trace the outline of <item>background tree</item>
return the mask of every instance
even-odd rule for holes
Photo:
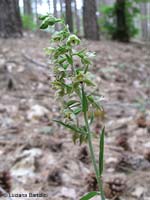
[[[141,4],[140,2],[141,17],[141,21],[142,35],[143,39],[146,40],[149,38],[148,29],[148,3],[144,2],[142,2]],[[150,16],[150,13],[149,14]]]
[[[75,22],[78,35],[80,35],[80,29],[81,23],[80,22],[80,18],[77,7],[77,2],[78,1],[74,0],[74,6],[75,18]]]
[[[60,0],[60,16],[63,17],[64,11],[64,6],[63,8],[64,0]]]
[[[65,0],[66,12],[66,24],[70,25],[69,26],[70,31],[73,32],[73,22],[72,9],[72,5],[71,7],[72,0]]]
[[[56,18],[58,18],[58,14],[57,7],[58,0],[53,0],[53,9],[54,13],[53,13]],[[59,27],[57,23],[55,26],[55,29],[56,31],[59,30]]]
[[[113,35],[113,39],[120,40],[118,41],[125,42],[129,42],[130,39],[128,25],[127,26],[126,10],[126,0],[116,0],[115,11],[114,10],[116,17],[116,30]]]
[[[27,15],[32,16],[32,4],[31,0],[23,0],[23,6],[24,4],[23,9],[24,11],[24,15]]]
[[[148,13],[147,9],[149,4],[146,0],[116,0],[116,2],[109,5],[108,4],[103,6],[101,6],[101,10],[102,14],[101,16],[102,20],[100,20],[101,26],[102,31],[107,34],[113,39],[123,42],[129,42],[131,38],[135,37],[135,36],[139,37],[140,35],[138,34],[140,29],[142,34],[143,32],[143,38],[147,38],[148,36]],[[141,29],[139,15],[141,12],[141,23],[142,27]],[[141,9],[139,5],[142,1]]]
[[[96,0],[96,4],[97,8],[99,8],[101,3],[103,3],[103,0]]]
[[[0,0],[0,37],[6,38],[13,37],[18,37],[22,36],[22,24],[20,14],[19,8],[19,4],[18,0]]]
[[[49,9],[49,14],[50,12],[51,4],[50,0],[47,0],[48,7]]]
[[[83,3],[83,17],[84,31],[84,35],[86,39],[97,40],[99,40],[100,35],[99,34],[99,28],[97,20],[96,11],[96,1],[94,0],[84,0]]]
[[[38,0],[36,0],[34,1],[35,15],[35,19],[37,25],[39,21],[38,20]]]

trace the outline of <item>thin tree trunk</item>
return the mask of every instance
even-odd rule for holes
[[[97,40],[99,40],[100,36],[99,33],[99,29],[96,13],[96,1],[94,0],[84,0],[83,3],[83,17],[84,31],[84,35],[86,39]]]
[[[64,5],[63,7],[64,3],[64,0],[59,0],[60,6],[60,12],[59,16],[60,18],[64,18]],[[59,24],[61,30],[63,27],[63,25],[61,24]]]
[[[149,24],[148,29],[148,34],[149,32],[148,36],[150,41],[150,2],[148,2],[148,17],[149,15],[148,24]]]
[[[66,10],[66,24],[70,25],[69,26],[70,32],[73,32],[73,22],[72,9],[72,5],[71,7],[72,0],[65,0]]]
[[[35,2],[35,19],[37,26],[39,24],[38,15],[38,10],[37,6],[38,4],[38,0],[35,0],[34,4]]]
[[[19,4],[18,0],[0,0],[0,37],[6,38],[13,37],[18,37],[22,36],[22,24],[20,14],[19,8]]]
[[[32,16],[32,9],[31,0],[23,0],[23,3],[24,15],[27,15]]]
[[[47,0],[48,8],[49,8],[49,12],[50,14],[50,9],[51,5],[50,0]]]
[[[64,13],[63,5],[64,1],[62,0],[60,0],[60,13],[62,18]]]
[[[54,16],[57,18],[58,18],[57,6],[58,0],[53,0]],[[57,23],[56,22],[55,29],[57,32],[59,29],[59,27]]]
[[[148,4],[146,3],[141,3],[140,5],[142,17],[145,17],[143,18],[145,19],[142,18],[141,21],[142,35],[143,39],[146,40],[148,39],[148,18],[147,20],[148,12]]]
[[[98,10],[99,12],[100,6],[101,1],[100,0],[96,0],[97,11]]]
[[[75,0],[74,0],[75,10],[75,19],[76,27],[78,35],[80,35],[80,17],[78,13],[77,5],[77,1]]]

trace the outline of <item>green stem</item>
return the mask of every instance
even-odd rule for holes
[[[85,112],[82,113],[84,113],[84,117],[85,125],[87,130],[88,136],[88,141],[90,152],[91,157],[95,172],[98,185],[99,191],[100,191],[101,199],[101,200],[105,200],[105,197],[102,184],[102,179],[100,175],[99,171],[97,167],[96,160],[93,147],[92,140],[92,136],[89,125],[88,121],[87,112],[86,110]],[[72,63],[71,67],[73,75],[77,74],[76,73],[73,63]],[[72,56],[73,58],[73,54],[71,49],[69,53],[71,58]],[[84,86],[82,82],[81,87],[84,92]],[[80,94],[80,98],[81,100],[81,96]]]
[[[92,140],[92,136],[89,125],[88,121],[87,112],[84,112],[84,119],[88,135],[88,141],[90,152],[91,157],[95,172],[98,185],[99,191],[100,191],[101,199],[101,200],[105,200],[105,197],[102,184],[102,180],[99,174],[98,168],[97,167],[96,160],[93,147]]]
[[[75,75],[76,73],[73,62],[71,65],[72,74]],[[72,48],[69,52],[70,57],[73,59],[73,57]]]

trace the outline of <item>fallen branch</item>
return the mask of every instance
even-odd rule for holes
[[[116,106],[118,109],[118,106],[121,110],[121,108],[123,109],[127,108],[125,109],[137,109],[137,105],[138,103],[137,102],[133,103],[129,103],[123,102],[125,103],[117,102],[107,103],[106,101],[102,101],[101,104],[103,107],[112,108],[116,109]],[[146,106],[148,104],[147,102]]]
[[[38,66],[39,67],[44,68],[48,68],[46,67],[48,66],[43,63],[37,61],[33,59],[23,52],[22,54],[25,59],[34,64]]]
[[[126,129],[127,128],[127,124],[122,124],[120,125],[116,126],[118,127],[111,128],[106,131],[111,132],[122,129]]]

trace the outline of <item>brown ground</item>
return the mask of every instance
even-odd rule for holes
[[[11,182],[12,187],[11,194],[23,193],[29,195],[29,192],[38,193],[40,192],[45,193],[50,197],[41,198],[23,197],[12,197],[12,199],[20,199],[77,200],[89,189],[95,189],[93,171],[86,145],[79,146],[72,143],[71,134],[67,131],[53,123],[52,119],[59,116],[59,108],[58,104],[54,98],[54,91],[50,88],[49,80],[51,77],[52,70],[48,68],[48,59],[44,53],[43,48],[49,45],[49,40],[46,36],[39,37],[39,35],[28,34],[22,39],[18,39],[0,40],[0,171],[10,171],[12,177]],[[150,200],[150,97],[150,50],[148,46],[141,44],[134,43],[130,44],[123,44],[108,41],[92,42],[83,41],[83,45],[96,52],[97,56],[94,60],[93,72],[100,89],[100,94],[105,97],[102,101],[105,112],[105,119],[97,119],[95,125],[95,130],[105,124],[106,128],[105,149],[105,166],[104,181],[106,196],[110,199],[115,195],[109,194],[117,190],[120,191],[119,198],[113,199],[128,200]],[[95,152],[98,156],[98,138],[94,139]]]

